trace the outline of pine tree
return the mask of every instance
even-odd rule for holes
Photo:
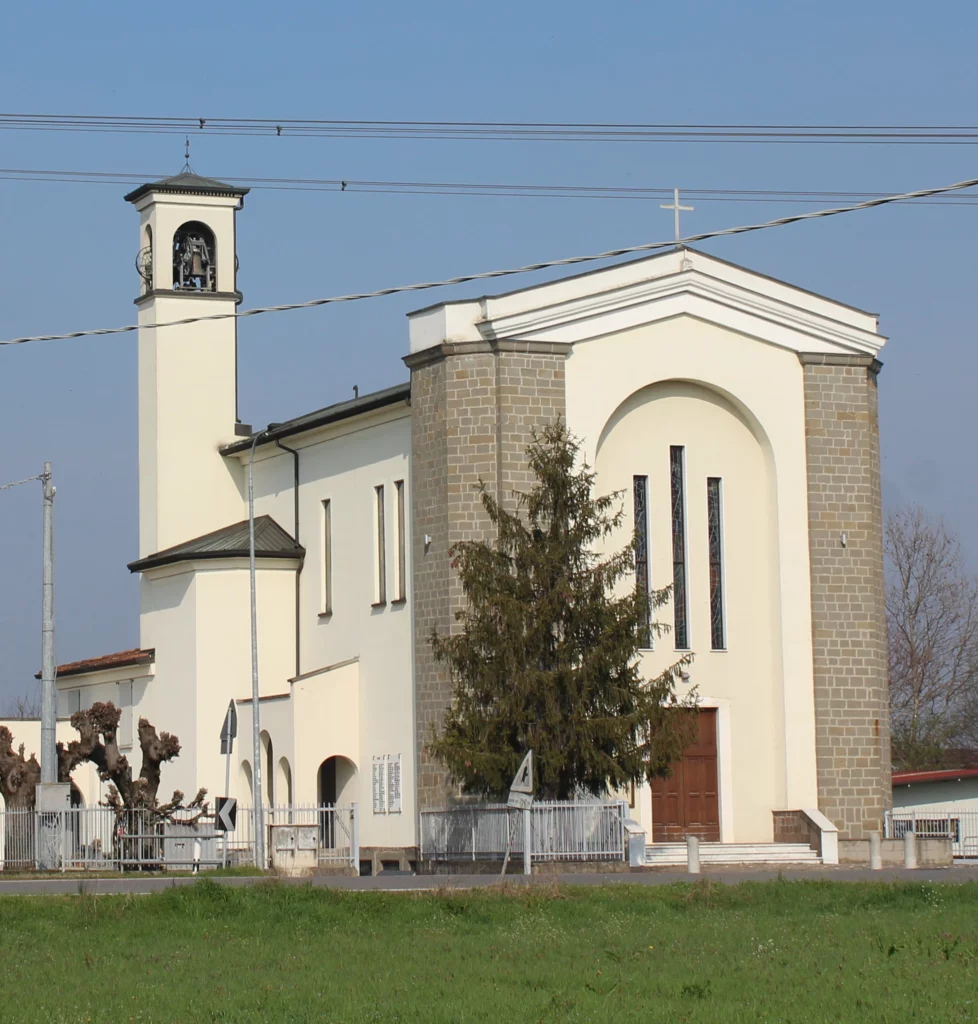
[[[460,629],[447,636],[432,633],[433,655],[449,669],[454,697],[441,731],[429,746],[467,793],[493,798],[503,797],[527,749],[533,749],[537,797],[568,800],[581,790],[598,796],[667,772],[690,738],[690,700],[679,700],[674,687],[692,656],[685,655],[654,679],[643,680],[637,655],[649,635],[660,636],[667,628],[653,620],[655,610],[668,600],[669,588],[644,595],[633,585],[623,593],[619,582],[634,576],[634,541],[616,553],[599,556],[593,548],[613,539],[624,519],[622,493],[594,497],[595,474],[586,464],[578,465],[579,443],[561,421],[535,432],[526,454],[537,483],[517,497],[516,510],[508,511],[479,482],[482,504],[497,534],[494,542],[462,542],[452,548],[452,566],[458,573],[467,603],[456,615]]]

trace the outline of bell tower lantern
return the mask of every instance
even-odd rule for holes
[[[140,558],[241,519],[240,467],[228,466],[217,449],[234,438],[237,421],[236,308],[243,298],[237,288],[236,217],[249,190],[195,174],[188,165],[178,175],[138,187],[124,197],[141,215],[136,266],[139,281],[138,316]],[[157,325],[190,319],[196,321],[163,328]]]

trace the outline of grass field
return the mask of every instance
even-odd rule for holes
[[[0,902],[3,940],[0,1022],[82,1022],[404,1022],[659,1021],[682,1022],[953,1022],[978,1020],[978,885],[952,886],[783,882],[724,886],[706,883],[667,887],[531,888],[419,894],[347,893],[269,885],[230,890],[208,882],[142,897],[5,897]]]

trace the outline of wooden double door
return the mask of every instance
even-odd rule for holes
[[[681,759],[673,765],[670,777],[654,779],[651,786],[652,795],[653,842],[671,842],[684,841],[690,834],[704,841],[720,841],[717,760],[717,717],[715,709],[699,709],[693,741],[686,749]]]

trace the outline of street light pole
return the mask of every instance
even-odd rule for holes
[[[253,784],[253,805],[255,836],[255,853],[256,867],[262,870],[266,867],[265,852],[264,818],[262,801],[261,744],[260,735],[256,581],[255,531],[254,512],[254,484],[253,473],[255,449],[259,437],[257,433],[252,440],[248,476],[250,601],[252,682],[253,764],[252,778]]]
[[[54,783],[58,782],[58,771],[56,745],[56,683],[54,593],[53,510],[55,491],[52,481],[51,462],[45,462],[41,478],[43,490],[43,557],[42,580],[42,673],[41,716],[41,783]]]

